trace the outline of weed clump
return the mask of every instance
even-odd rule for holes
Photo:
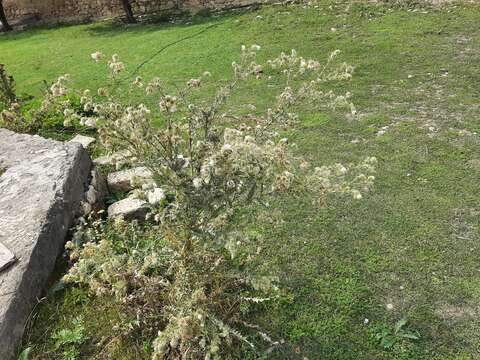
[[[67,87],[68,76],[60,77],[50,88],[44,101],[54,104],[60,99],[65,127],[77,122],[98,126],[101,141],[106,150],[125,152],[128,164],[147,167],[154,175],[154,180],[135,192],[136,197],[147,197],[150,190],[161,187],[166,196],[148,214],[149,225],[144,226],[119,220],[104,223],[99,221],[79,231],[73,242],[67,243],[73,265],[64,278],[66,282],[85,286],[95,296],[110,295],[120,304],[135,312],[137,320],[123,334],[138,328],[153,330],[153,359],[214,359],[229,358],[232,349],[241,346],[257,348],[249,334],[253,331],[271,347],[279,344],[246,320],[246,314],[258,304],[276,298],[281,284],[274,270],[264,270],[261,265],[265,243],[253,225],[260,214],[271,212],[270,201],[287,193],[310,197],[313,203],[322,206],[330,193],[347,194],[358,200],[372,185],[376,158],[368,158],[357,164],[314,165],[297,153],[295,145],[286,137],[298,122],[297,108],[301,103],[316,108],[346,108],[354,116],[356,112],[348,93],[339,95],[330,90],[331,84],[350,80],[354,67],[338,61],[339,51],[333,52],[324,62],[300,57],[295,50],[265,62],[257,61],[260,45],[242,46],[240,60],[232,64],[232,76],[227,82],[215,85],[215,94],[209,99],[201,98],[202,87],[211,80],[209,71],[187,81],[183,87],[169,84],[158,77],[148,80],[136,77],[130,85],[129,94],[139,92],[146,103],[126,104],[120,100],[120,79],[126,67],[116,54],[107,63],[109,84],[93,92],[88,90],[78,94]],[[260,110],[255,104],[245,104],[248,112],[229,109],[229,101],[237,89],[245,85],[260,90],[270,83],[281,84],[273,104]],[[95,52],[90,57],[100,64],[104,61],[103,53]],[[75,107],[69,99],[75,94],[80,100],[80,107]],[[152,108],[144,105],[155,101],[159,106]]]

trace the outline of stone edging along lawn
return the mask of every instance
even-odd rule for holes
[[[0,179],[0,259],[3,251],[8,256],[0,273],[0,360],[14,359],[17,346],[22,337],[27,319],[55,265],[56,257],[62,249],[66,234],[80,208],[80,204],[87,186],[91,168],[91,162],[87,153],[80,144],[66,143],[44,139],[38,136],[19,135],[0,128],[0,166],[7,168]]]

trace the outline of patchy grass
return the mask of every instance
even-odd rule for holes
[[[317,7],[283,6],[267,7],[255,12],[237,13],[196,20],[190,23],[120,27],[107,23],[34,30],[0,37],[0,58],[16,78],[20,92],[36,95],[41,91],[43,79],[50,83],[57,75],[68,72],[80,87],[102,84],[97,65],[89,61],[89,54],[97,50],[118,54],[130,66],[129,71],[164,45],[214,25],[204,33],[169,48],[146,64],[139,72],[144,77],[159,75],[173,82],[184,81],[208,69],[217,81],[225,78],[241,44],[259,43],[265,58],[293,48],[306,57],[323,58],[334,49],[341,49],[346,61],[356,66],[355,76],[349,87],[359,111],[358,119],[348,120],[341,114],[303,113],[301,130],[290,134],[303,152],[317,164],[355,161],[367,155],[377,157],[380,162],[375,190],[359,202],[338,198],[329,199],[330,206],[320,212],[316,211],[308,199],[291,198],[277,204],[285,216],[285,222],[263,229],[271,242],[265,264],[278,270],[286,284],[283,296],[257,315],[256,321],[277,338],[283,338],[286,344],[265,358],[292,359],[425,359],[454,360],[478,358],[480,346],[480,223],[479,218],[480,134],[480,5],[451,6],[445,9],[420,9],[409,11],[357,3],[353,5],[323,2]],[[83,344],[75,344],[86,358],[103,358],[93,345],[107,340],[113,321],[130,316],[110,307],[107,299],[89,299],[82,289],[70,289],[47,297],[38,308],[33,325],[25,340],[25,346],[31,346],[34,359],[61,359],[63,349],[55,349],[55,334],[64,329],[71,329],[72,321],[80,316],[85,331]],[[408,329],[421,333],[419,341],[401,340],[390,349],[384,349],[375,337],[382,328],[392,328],[402,317],[409,318]],[[149,349],[143,343],[148,339],[142,334],[135,343],[118,344],[118,359],[139,359],[148,357]],[[238,96],[232,106],[247,105],[255,94],[245,92]],[[266,98],[255,99],[262,104]]]

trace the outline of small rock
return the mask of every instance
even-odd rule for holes
[[[102,199],[106,197],[108,194],[108,189],[106,180],[102,174],[101,175],[95,167],[91,172],[91,185],[93,186],[97,193],[97,201]]]
[[[81,203],[82,212],[83,216],[86,216],[92,212],[92,206],[89,202],[83,201]]]
[[[144,167],[139,167],[110,173],[107,178],[107,182],[110,189],[116,191],[129,191],[135,188],[135,182],[147,182],[152,179],[153,175],[150,170]]]
[[[96,141],[95,138],[85,136],[81,135],[76,135],[74,138],[69,141],[70,142],[75,142],[79,143],[86,149],[93,143]]]
[[[114,165],[118,162],[125,162],[126,159],[131,155],[129,151],[125,150],[126,151],[122,151],[116,152],[110,155],[101,156],[93,160],[94,164],[99,165]]]
[[[108,217],[111,218],[118,217],[122,217],[126,220],[134,220],[132,219],[144,220],[148,210],[147,203],[141,199],[131,198],[126,198],[115,203],[109,206],[108,211]]]
[[[13,253],[9,250],[1,243],[0,244],[0,271],[2,271],[7,268],[11,265],[16,261],[16,259]]]
[[[100,174],[96,168],[94,168],[91,173],[90,185],[86,194],[87,200],[92,206],[92,211],[98,214],[105,208],[105,199],[108,194],[108,189],[107,182],[104,177]],[[93,198],[95,198],[95,202],[92,203]],[[93,188],[93,191],[90,189]]]
[[[93,159],[93,163],[97,165],[111,165],[113,164],[113,160],[112,160],[111,156],[110,156],[104,155],[106,156],[101,156],[95,159]]]
[[[161,201],[165,199],[165,193],[163,189],[159,188],[156,188],[147,192],[147,196],[148,202],[152,205],[156,205],[160,203]]]
[[[90,185],[85,195],[86,195],[86,199],[88,203],[92,205],[96,203],[98,198],[97,192],[94,187],[93,185]]]

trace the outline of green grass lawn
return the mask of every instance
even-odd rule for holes
[[[348,87],[359,112],[358,119],[348,119],[341,113],[303,113],[301,129],[291,134],[301,151],[316,164],[356,161],[366,156],[377,156],[379,164],[375,189],[360,201],[337,197],[329,200],[329,206],[320,211],[311,205],[310,199],[287,198],[277,204],[286,221],[264,229],[270,243],[265,262],[284,278],[284,296],[269,305],[254,319],[276,338],[284,338],[285,344],[264,358],[291,359],[418,359],[453,360],[480,359],[480,5],[451,6],[445,9],[419,9],[412,11],[369,5],[334,5],[324,2],[317,7],[285,6],[266,7],[258,11],[195,19],[190,23],[141,25],[130,27],[116,26],[109,23],[37,29],[0,37],[0,60],[17,79],[19,93],[39,95],[44,81],[51,82],[60,74],[69,73],[80,88],[102,85],[103,74],[89,58],[91,52],[118,53],[130,71],[165,45],[214,25],[203,33],[168,48],[140,69],[139,74],[147,78],[156,75],[175,82],[184,81],[209,69],[215,80],[225,79],[243,44],[260,43],[262,57],[269,58],[294,47],[304,57],[324,59],[335,49],[340,49],[345,60],[356,67],[354,78]],[[72,329],[72,319],[81,316],[85,342],[80,348],[84,358],[95,358],[94,346],[111,328],[109,321],[123,316],[100,300],[89,299],[80,288],[48,296],[36,310],[23,347],[31,346],[35,359],[61,359],[69,357],[56,349],[53,335],[62,329]],[[400,340],[392,349],[385,350],[374,336],[383,328],[392,327],[404,316],[409,320],[407,328],[420,333],[420,340]],[[140,335],[136,346],[121,348],[114,359],[142,359],[142,340]],[[268,97],[246,92],[238,95],[232,107],[253,102],[264,104]]]

